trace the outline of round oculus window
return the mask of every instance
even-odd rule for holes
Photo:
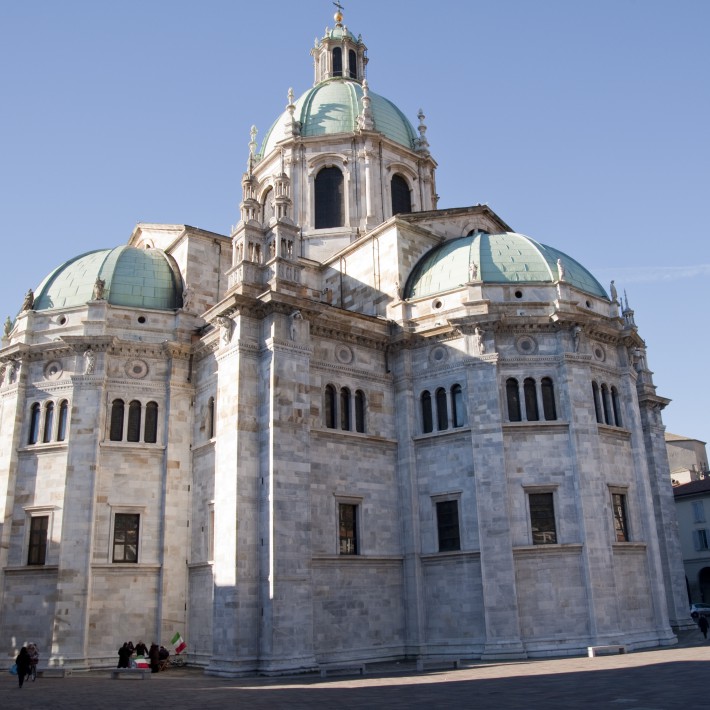
[[[604,361],[606,358],[606,353],[604,349],[601,345],[595,345],[593,350],[594,356],[598,361]]]

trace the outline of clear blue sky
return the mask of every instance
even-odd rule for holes
[[[606,287],[613,278],[634,309],[660,395],[674,399],[663,415],[669,431],[708,441],[710,431],[706,412],[710,391],[706,367],[709,345],[706,285],[710,276],[708,214],[710,190],[710,2],[703,0],[475,0],[426,2],[358,0],[345,3],[345,22],[368,45],[370,89],[394,101],[416,126],[418,108],[424,109],[432,153],[438,162],[437,184],[441,207],[487,203],[514,229],[566,252],[588,267]],[[258,126],[260,138],[286,105],[289,86],[300,96],[313,82],[310,46],[334,20],[330,1],[245,3],[231,0],[120,0],[0,0],[0,137],[0,203],[4,255],[0,293],[0,319],[16,314],[25,292],[65,260],[86,251],[125,243],[137,221],[189,224],[226,234],[236,221],[251,124]]]

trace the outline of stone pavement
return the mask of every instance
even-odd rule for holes
[[[255,677],[236,679],[212,678],[193,668],[174,668],[145,680],[133,678],[111,679],[108,670],[77,673],[65,679],[39,678],[19,690],[16,677],[5,672],[0,675],[0,709],[7,710],[22,708],[61,710],[108,708],[179,710],[203,708],[296,709],[388,709],[475,708],[479,710],[606,708],[614,710],[691,710],[710,707],[710,642],[705,642],[698,630],[685,633],[676,647],[593,658],[580,657],[510,662],[471,662],[459,670],[429,670],[418,674],[413,663],[370,665],[366,676],[333,676],[323,680],[316,674],[274,678]]]

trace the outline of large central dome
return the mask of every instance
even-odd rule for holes
[[[300,123],[300,135],[304,137],[321,136],[353,132],[358,128],[357,119],[362,110],[363,86],[357,81],[348,79],[336,78],[318,84],[302,95],[295,103],[294,120]],[[369,91],[375,130],[383,134],[388,138],[411,150],[415,148],[416,131],[403,113],[390,100]],[[262,144],[261,155],[266,156],[271,152],[279,141],[284,139],[292,119],[289,111],[285,111],[277,120],[267,133]]]

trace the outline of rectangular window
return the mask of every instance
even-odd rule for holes
[[[629,541],[629,537],[626,502],[626,495],[619,493],[612,493],[612,498],[614,518],[615,534],[615,538],[617,542],[625,542]]]
[[[437,525],[439,548],[440,552],[460,550],[460,537],[458,507],[458,500],[437,501],[436,506]]]
[[[705,522],[704,504],[703,501],[695,501],[692,503],[693,509],[693,518],[695,523],[700,523]]]
[[[30,527],[27,565],[44,565],[46,561],[47,544],[49,516],[32,516],[30,519]]]
[[[543,492],[541,493],[532,493],[528,494],[529,502],[532,537],[533,545],[546,544],[556,544],[557,540],[553,492]]]
[[[357,521],[358,505],[354,504],[339,503],[338,507],[339,521],[339,553],[342,555],[358,555],[358,550]]]
[[[709,538],[707,529],[698,529],[693,531],[694,542],[696,550],[705,550],[709,549],[708,540]]]
[[[113,562],[126,563],[137,563],[138,559],[138,546],[139,536],[140,514],[128,513],[116,513],[114,520],[113,553]]]

